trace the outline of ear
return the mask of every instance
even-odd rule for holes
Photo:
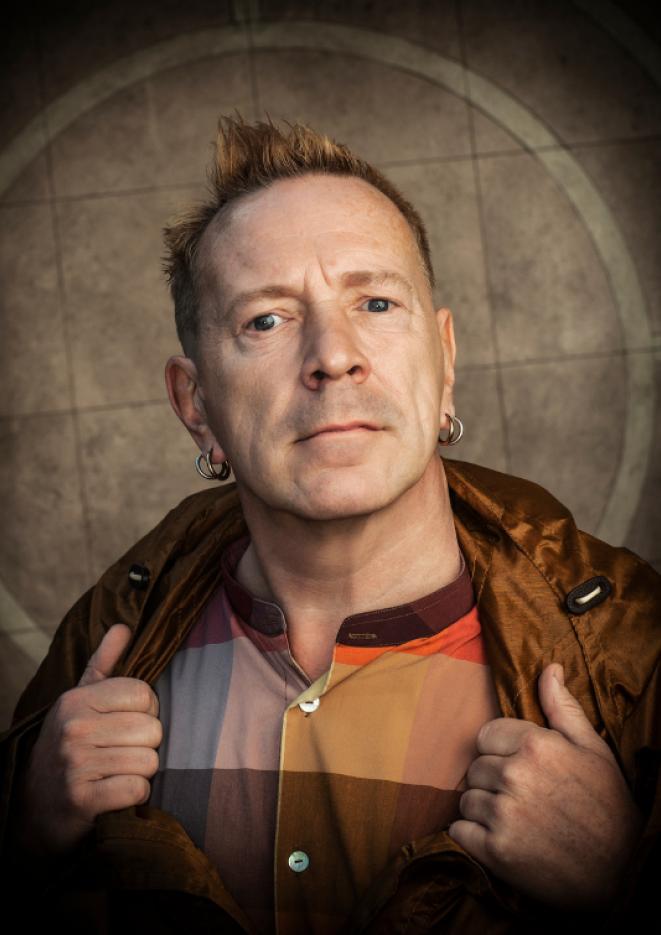
[[[455,414],[454,406],[453,391],[455,380],[455,369],[456,349],[452,314],[449,308],[441,307],[435,313],[437,325],[440,337],[443,356],[443,387],[441,404],[440,423],[440,428],[449,428],[449,424],[445,425],[445,412],[451,415]]]
[[[206,452],[212,449],[211,463],[223,462],[226,456],[208,424],[205,404],[196,363],[191,359],[181,355],[169,357],[165,367],[165,381],[170,402],[175,413],[188,430],[201,451]]]

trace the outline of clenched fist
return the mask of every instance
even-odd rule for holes
[[[478,756],[471,765],[466,776],[469,787],[460,798],[461,819],[450,824],[449,835],[494,873],[528,895],[556,908],[594,911],[607,910],[643,829],[644,816],[632,797],[626,781],[608,744],[595,730],[577,699],[564,686],[562,665],[547,665],[538,682],[540,702],[550,729],[522,719],[497,718],[484,724],[477,735]]]
[[[92,830],[96,815],[146,802],[150,794],[150,779],[158,770],[159,758],[156,751],[162,739],[158,697],[146,681],[125,677],[111,677],[111,673],[129,642],[132,630],[124,624],[114,624],[107,632],[91,658],[77,686],[63,693],[48,712],[31,754],[21,796],[17,831],[20,845],[34,856],[52,856],[70,851]]]

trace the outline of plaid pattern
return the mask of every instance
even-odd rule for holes
[[[231,543],[222,555],[222,582],[184,643],[155,684],[164,731],[149,803],[172,813],[217,867],[225,885],[250,917],[256,933],[328,935],[340,932],[358,899],[404,844],[445,828],[460,815],[458,804],[468,767],[477,754],[475,737],[482,723],[501,714],[483,649],[471,578],[462,555],[462,570],[456,581],[411,603],[347,617],[339,628],[330,669],[312,683],[290,654],[283,611],[277,604],[254,597],[235,579],[234,571],[250,539],[246,536]],[[303,864],[295,864],[294,852],[304,852]]]

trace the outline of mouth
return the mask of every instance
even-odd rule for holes
[[[299,440],[303,441],[322,436],[330,436],[342,433],[366,431],[378,431],[378,427],[370,423],[357,421],[344,424],[334,424],[323,426],[310,435]]]

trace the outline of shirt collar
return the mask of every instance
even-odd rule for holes
[[[454,581],[413,601],[390,607],[355,614],[346,618],[340,626],[336,639],[337,643],[355,646],[380,646],[397,645],[419,638],[428,637],[447,627],[469,612],[475,604],[475,599],[471,577],[462,552],[461,555],[461,572]],[[233,610],[243,621],[266,635],[276,635],[286,630],[286,622],[283,610],[277,603],[259,598],[249,592],[234,576],[241,557],[250,543],[249,534],[232,541],[223,551],[221,558],[221,572],[226,593]]]

